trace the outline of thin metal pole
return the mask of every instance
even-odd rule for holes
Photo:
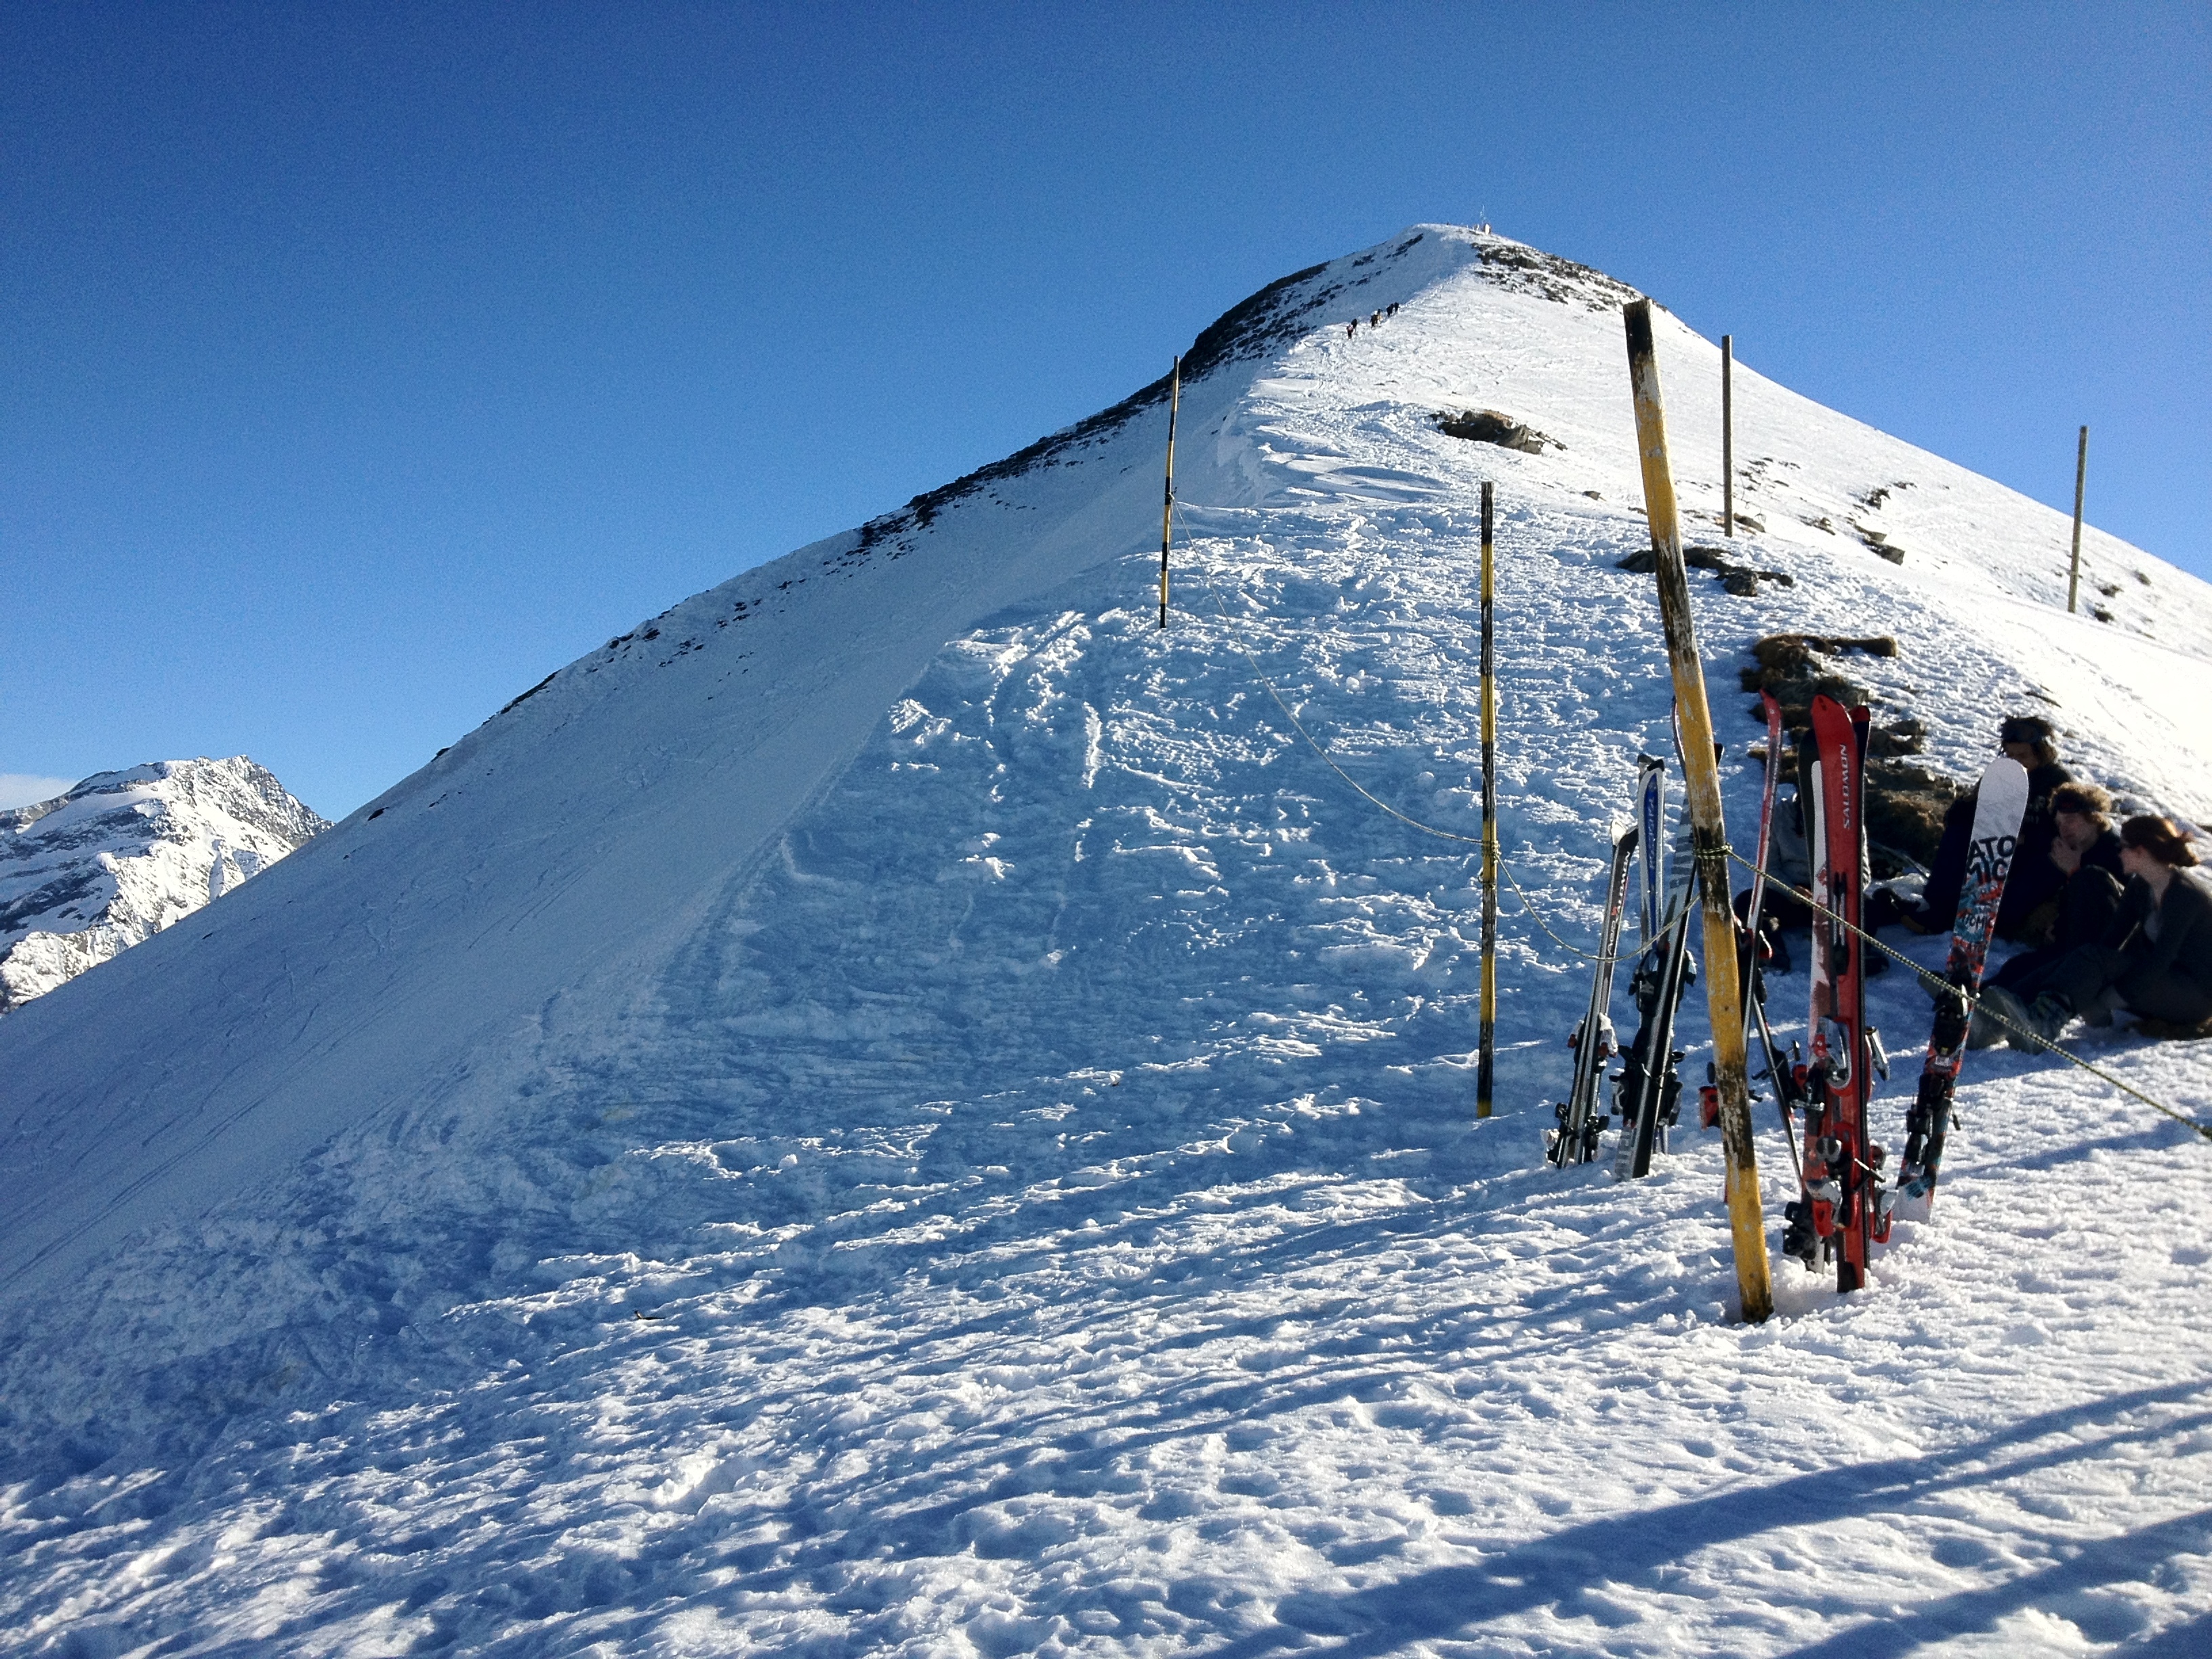
[[[1729,890],[1728,850],[1710,706],[1695,639],[1674,489],[1668,458],[1650,301],[1639,300],[1624,308],[1644,498],[1655,558],[1659,606],[1671,667],[1698,884],[1703,901],[1707,989],[1726,1170],[1726,1189],[1742,1312],[1747,1322],[1761,1322],[1771,1314],[1772,1298],[1751,1121],[1741,981],[1727,967],[1735,960],[1735,930]]]
[[[1724,333],[1722,342],[1722,372],[1723,461],[1724,498],[1724,535],[1731,539],[1735,534],[1735,516],[1733,507],[1732,375],[1732,336]]]
[[[1167,447],[1159,583],[1159,629],[1167,629],[1170,599],[1170,559],[1174,489],[1174,458],[1176,426],[1179,410],[1180,357],[1176,357],[1171,371],[1170,418]]]
[[[1476,1114],[1478,1119],[1492,1116],[1493,1099],[1498,854],[1495,757],[1496,704],[1494,634],[1493,484],[1486,481],[1481,487],[1480,597],[1480,724],[1483,841],[1480,1005]]]
[[[2068,607],[2069,614],[2075,613],[2078,592],[2088,428],[2085,423],[2080,429],[2077,453],[2077,465],[2072,532],[2072,546]]]

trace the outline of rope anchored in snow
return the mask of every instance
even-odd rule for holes
[[[2212,1127],[2154,1098],[2118,1077],[2058,1046],[2056,1042],[2018,1026],[1978,997],[1965,998],[1970,1017],[1977,1012],[2039,1049],[2049,1052],[2212,1141]],[[1946,977],[1915,962],[1862,927],[1851,923],[1813,897],[1809,892],[1782,881],[1769,872],[1766,876],[1768,885],[1780,889],[1912,971],[1932,993],[1939,996],[1964,995]],[[1756,875],[1756,867],[1729,848],[1727,856]]]
[[[1480,836],[1468,836],[1424,823],[1378,797],[1350,775],[1307,730],[1244,641],[1235,633],[1234,625],[1221,607],[1218,594],[1209,594],[1216,616],[1224,623],[1229,640],[1245,658],[1253,672],[1297,734],[1325,764],[1358,795],[1381,811],[1424,835],[1479,848],[1482,843]],[[1556,945],[1584,960],[1596,962],[1599,957],[1564,939],[1543,919],[1501,853],[1498,863],[1523,907],[1523,912]]]

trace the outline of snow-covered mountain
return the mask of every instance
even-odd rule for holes
[[[292,852],[329,825],[249,757],[162,762],[93,775],[57,798],[0,813],[0,1014],[18,1006],[176,923]]]
[[[1903,1225],[1851,1299],[1781,1263],[1773,1321],[1737,1324],[1717,1146],[1691,1131],[1646,1182],[1538,1162],[1583,992],[1601,863],[1641,752],[1668,751],[1669,692],[1642,521],[1617,282],[1498,237],[1429,225],[1279,282],[1225,314],[1185,356],[1175,626],[1153,618],[1164,384],[879,519],[696,596],[570,665],[210,913],[0,1020],[0,1623],[26,1651],[1210,1653],[2181,1651],[2212,1627],[2212,1455],[2199,1292],[2212,1147],[2051,1056],[1974,1055],[1936,1219]],[[1765,635],[1891,635],[1899,651],[1832,665],[1925,731],[1929,768],[1970,775],[2010,710],[2049,712],[2073,763],[2150,805],[2212,817],[2212,589],[2124,543],[2087,538],[2094,614],[2066,615],[2063,517],[1737,368],[1738,497],[1757,527],[1692,581],[1741,841],[1752,787],[1731,678]],[[1498,489],[1501,827],[1508,864],[1497,1117],[1471,1119],[1476,897],[1468,845],[1422,834],[1349,787],[1452,835],[1476,829],[1477,490]],[[1658,337],[1680,489],[1704,541],[1720,505],[1717,349],[1663,315]],[[2099,1065],[2162,1101],[2212,1115],[2212,1054],[2119,1030],[2078,1038]],[[1926,1001],[1893,973],[1875,1010],[1900,1054],[1925,1035]],[[1790,1185],[1771,1107],[1759,1126],[1770,1218]],[[1772,992],[1784,1038],[1802,1030],[1802,970]]]

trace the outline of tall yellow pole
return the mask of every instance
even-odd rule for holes
[[[1732,967],[1738,957],[1729,898],[1725,829],[1711,714],[1695,638],[1666,434],[1650,301],[1639,300],[1624,308],[1639,456],[1656,568],[1660,611],[1672,672],[1696,872],[1703,903],[1707,988],[1727,1173],[1726,1189],[1743,1316],[1749,1322],[1762,1322],[1771,1312],[1771,1292],[1752,1128],[1742,1014],[1742,988]]]
[[[1482,781],[1483,851],[1479,1033],[1476,1117],[1491,1117],[1493,1103],[1497,911],[1498,858],[1495,761],[1495,721],[1496,706],[1493,616],[1493,484],[1486,481],[1481,487],[1480,592],[1480,734]]]
[[[1170,595],[1170,557],[1174,490],[1174,458],[1176,423],[1179,411],[1180,356],[1176,357],[1171,372],[1170,419],[1167,447],[1159,585],[1159,629],[1165,629],[1168,625]]]

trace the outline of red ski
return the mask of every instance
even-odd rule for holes
[[[1879,1179],[1884,1153],[1869,1138],[1869,1109],[1875,1071],[1887,1071],[1878,1037],[1866,1022],[1861,920],[1863,895],[1863,778],[1868,716],[1865,708],[1848,709],[1824,695],[1812,702],[1812,732],[1816,757],[1812,844],[1814,860],[1810,1044],[1801,1200],[1788,1206],[1784,1250],[1815,1267],[1822,1258],[1834,1261],[1840,1291],[1863,1286],[1872,1246],[1887,1230]]]

